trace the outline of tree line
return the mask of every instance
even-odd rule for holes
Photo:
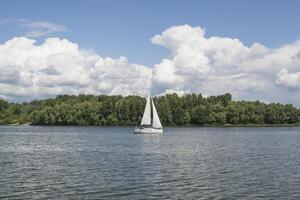
[[[128,96],[124,97],[119,95],[112,96],[102,95],[98,96],[90,95],[60,95],[55,98],[51,98],[42,100],[34,100],[30,102],[19,103],[10,103],[0,98],[0,124],[23,124],[28,123],[34,125],[98,125],[102,126],[121,125],[136,125],[140,123],[146,102],[145,98],[138,96]],[[277,124],[281,125],[286,124],[300,124],[300,110],[290,104],[272,103],[268,104],[258,101],[233,101],[231,94],[226,94],[204,98],[201,94],[187,94],[183,96],[179,96],[176,94],[169,94],[153,98],[160,118],[163,125],[168,126],[199,125],[203,126],[212,125],[224,125],[228,124],[237,125],[250,125]]]

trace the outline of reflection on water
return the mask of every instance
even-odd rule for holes
[[[277,199],[300,199],[300,128],[167,128],[163,135],[137,135],[132,133],[133,128],[67,127],[62,127],[0,126],[0,198],[13,199],[134,199]]]

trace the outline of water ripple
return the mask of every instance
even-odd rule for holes
[[[300,129],[295,127],[285,128],[167,128],[165,134],[146,136],[132,134],[132,128],[104,127],[26,127],[0,126],[0,199],[300,199]]]

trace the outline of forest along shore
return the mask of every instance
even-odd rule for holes
[[[139,123],[141,119],[146,101],[146,99],[140,96],[128,96],[124,97],[119,95],[112,96],[102,95],[98,96],[90,95],[60,95],[55,98],[52,98],[21,103],[10,103],[0,98],[0,125],[88,125],[111,126],[133,126]],[[206,98],[199,94],[187,94],[183,96],[179,96],[176,94],[167,94],[163,96],[155,97],[154,100],[161,121],[164,126],[221,126],[225,127],[238,126],[289,126],[300,125],[300,109],[297,108],[290,104],[271,103],[267,104],[259,101],[233,101],[231,94],[226,93],[225,95],[211,96]]]

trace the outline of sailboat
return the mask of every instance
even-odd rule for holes
[[[141,123],[138,127],[135,128],[134,133],[139,134],[160,133],[163,133],[163,131],[161,123],[158,115],[152,98],[150,98],[150,95],[148,95],[146,104],[143,116]],[[152,120],[151,118],[152,115]]]

